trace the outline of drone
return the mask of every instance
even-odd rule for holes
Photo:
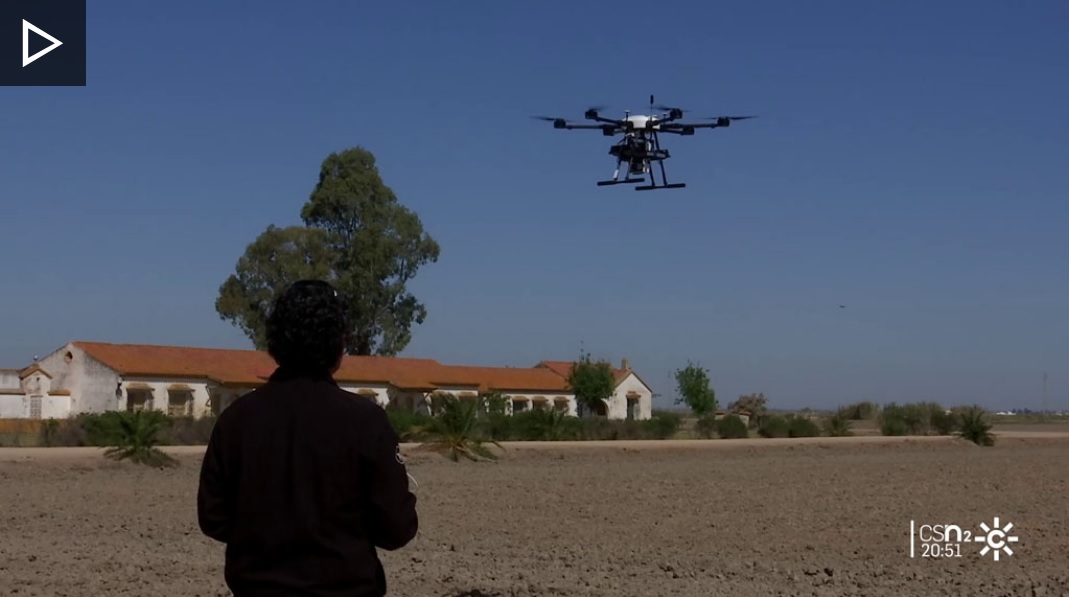
[[[601,124],[588,124],[574,123],[559,117],[535,116],[536,119],[552,122],[555,129],[582,129],[601,130],[604,136],[610,137],[623,133],[624,137],[610,148],[608,153],[616,158],[616,168],[611,180],[597,181],[597,186],[645,183],[648,174],[650,184],[633,187],[637,191],[684,188],[686,183],[668,183],[664,163],[670,156],[669,150],[661,148],[659,133],[687,136],[694,135],[697,129],[710,129],[730,126],[732,121],[752,118],[756,116],[722,116],[703,119],[713,122],[689,123],[678,122],[683,116],[683,109],[654,104],[654,96],[650,95],[648,115],[633,115],[627,110],[623,119],[604,118],[598,114],[603,107],[590,108],[584,113],[584,118]],[[651,162],[657,162],[661,176],[661,184],[657,184],[656,178],[652,170]],[[620,176],[620,166],[627,162],[627,171],[621,180]]]

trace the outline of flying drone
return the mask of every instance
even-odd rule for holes
[[[602,131],[603,135],[611,137],[623,133],[624,137],[609,149],[609,154],[618,159],[612,180],[597,181],[597,186],[644,183],[649,174],[649,184],[634,187],[636,191],[662,189],[685,188],[685,183],[668,183],[665,171],[664,160],[671,158],[669,151],[661,147],[658,135],[662,133],[685,136],[694,135],[697,129],[710,129],[730,126],[731,121],[749,119],[755,116],[722,116],[702,119],[713,122],[689,123],[678,122],[683,116],[683,109],[654,104],[654,96],[650,95],[649,115],[632,115],[627,110],[623,119],[613,119],[600,116],[599,111],[603,107],[595,107],[585,111],[584,118],[601,124],[588,124],[574,123],[559,117],[536,116],[535,118],[552,122],[555,129],[597,129]],[[652,161],[658,163],[662,182],[658,185],[651,166]],[[620,165],[627,162],[627,171],[623,179],[620,178]]]

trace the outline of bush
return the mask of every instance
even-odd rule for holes
[[[398,407],[389,406],[385,409],[392,428],[402,442],[411,442],[425,439],[431,420],[429,415]]]
[[[827,435],[831,437],[843,437],[852,436],[853,432],[851,428],[851,421],[849,417],[849,413],[843,409],[839,409],[835,414],[824,420],[824,430]]]
[[[682,423],[682,415],[674,412],[657,411],[652,414],[651,419],[642,421],[642,425],[646,433],[650,436],[656,439],[670,439],[677,433]]]
[[[939,435],[952,435],[959,427],[958,414],[941,409],[931,413],[931,428]]]
[[[958,436],[981,446],[989,447],[994,445],[995,441],[994,435],[991,433],[992,425],[987,419],[985,410],[978,406],[974,406],[960,412],[960,427],[958,432]]]
[[[789,433],[789,437],[793,438],[808,437],[817,437],[821,435],[819,425],[807,417],[802,416],[792,415],[787,420]]]
[[[785,417],[778,415],[770,415],[762,418],[758,426],[758,433],[761,437],[768,438],[784,438],[789,437],[790,431],[790,425]]]
[[[717,432],[721,439],[737,439],[749,437],[749,430],[747,424],[738,416],[733,414],[729,414],[720,419],[717,423]]]
[[[710,413],[702,416],[696,421],[694,429],[699,438],[710,439],[716,434],[717,422],[715,413]]]
[[[517,440],[536,441],[547,441],[572,440],[580,437],[583,422],[578,418],[568,416],[565,412],[549,409],[537,409],[518,413],[512,416],[512,421],[506,424],[496,419],[498,429],[508,428],[506,437]]]
[[[935,402],[925,402],[900,405],[892,402],[884,407],[879,417],[881,432],[885,435],[927,435],[932,432],[940,434],[946,434],[956,426],[954,419],[946,414],[945,408]]]
[[[881,410],[876,403],[870,401],[866,401],[849,405],[841,409],[845,417],[850,420],[868,420],[876,418]]]

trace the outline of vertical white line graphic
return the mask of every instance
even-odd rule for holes
[[[915,558],[915,521],[911,519],[910,524],[910,558]]]

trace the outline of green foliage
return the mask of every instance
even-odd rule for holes
[[[716,433],[717,425],[716,413],[709,413],[702,416],[696,421],[694,429],[695,433],[700,437],[704,439],[712,439]]]
[[[840,408],[836,413],[824,420],[824,430],[827,435],[831,437],[846,437],[854,435],[850,416],[851,412],[847,409]]]
[[[848,419],[853,421],[870,420],[877,418],[880,412],[880,407],[875,403],[870,401],[866,401],[845,406],[841,410]]]
[[[485,398],[481,396],[474,399],[462,400],[451,394],[437,395],[433,400],[433,411],[435,415],[430,422],[427,429],[429,439],[422,444],[422,448],[442,453],[448,458],[456,463],[462,457],[475,461],[496,460],[497,456],[483,444],[488,443],[501,447],[497,441],[487,439],[479,424],[480,412],[485,412]]]
[[[580,438],[583,423],[577,418],[568,416],[567,412],[546,408],[544,409],[535,409],[519,413],[513,416],[512,435],[517,439],[528,441],[549,441],[572,440]]]
[[[215,307],[221,318],[239,327],[261,350],[265,348],[265,319],[274,300],[290,283],[302,278],[329,280],[348,299],[354,329],[346,352],[356,355],[396,355],[410,343],[412,326],[423,322],[428,310],[406,288],[421,266],[438,261],[440,251],[438,243],[425,233],[418,215],[399,203],[393,191],[382,181],[372,154],[364,148],[356,147],[328,155],[321,165],[318,182],[300,212],[304,225],[281,228],[271,226],[251,243],[237,263],[236,272],[221,285]]]
[[[738,416],[733,414],[729,414],[717,421],[717,432],[720,438],[727,439],[737,439],[749,437],[749,430],[747,424]]]
[[[582,411],[589,411],[596,414],[602,412],[606,409],[605,400],[611,397],[615,389],[615,382],[611,365],[605,361],[593,361],[588,353],[582,352],[579,360],[573,363],[569,372],[568,383]]]
[[[995,438],[991,431],[992,425],[987,418],[986,411],[977,405],[963,410],[959,413],[960,427],[957,433],[959,437],[985,447],[993,446],[995,442]]]
[[[391,404],[385,408],[391,426],[401,442],[413,442],[425,438],[432,421],[429,415],[405,408],[397,407]]]
[[[758,433],[761,437],[768,438],[785,438],[790,436],[790,425],[785,417],[778,415],[772,415],[762,418],[757,427]]]
[[[679,396],[676,401],[677,404],[685,404],[696,416],[700,417],[706,414],[715,412],[717,408],[717,400],[714,391],[711,386],[708,371],[697,364],[688,362],[687,367],[676,371],[675,376]]]
[[[105,457],[115,460],[128,460],[137,464],[158,467],[174,467],[179,463],[175,459],[158,448],[161,434],[172,422],[162,411],[116,411],[113,417],[109,417],[108,421],[113,427],[106,432],[111,440],[110,445],[104,452]]]
[[[941,409],[932,412],[930,418],[931,427],[934,432],[939,435],[951,435],[958,430],[960,423],[958,414],[953,412],[948,412],[945,410]]]
[[[656,411],[651,414],[651,418],[641,422],[647,433],[656,439],[669,439],[675,436],[682,424],[682,416],[678,413],[663,411]]]
[[[931,402],[923,403],[898,404],[893,402],[884,406],[878,417],[882,435],[928,435],[933,429],[938,433],[948,425],[953,425],[952,421],[946,420],[945,409],[940,404]]]
[[[821,435],[821,431],[818,424],[806,416],[791,415],[786,418],[788,426],[788,436],[792,438],[813,437],[817,437]]]

